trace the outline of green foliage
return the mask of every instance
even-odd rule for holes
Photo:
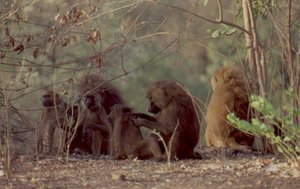
[[[280,115],[278,111],[277,112],[271,103],[270,103],[264,98],[260,96],[251,96],[250,102],[252,107],[262,115],[259,117],[254,117],[250,123],[244,120],[241,120],[232,113],[227,115],[227,119],[235,126],[239,129],[257,136],[262,136],[266,137],[269,141],[277,147],[277,150],[290,160],[298,161],[297,158],[300,152],[300,128],[297,124],[297,116],[299,119],[300,113],[299,108],[296,108],[290,104],[283,107],[282,112],[286,112],[284,115]],[[300,99],[295,95],[294,90],[290,89],[287,91],[287,95],[290,100]],[[276,135],[275,128],[280,130],[280,133],[282,133],[282,136]]]
[[[217,38],[217,37],[226,35],[229,36],[235,33],[236,31],[236,29],[234,28],[229,27],[225,27],[225,29],[218,29],[214,30],[214,31],[211,35],[212,38]]]
[[[253,11],[255,17],[258,18],[266,19],[268,14],[269,13],[274,11],[277,6],[278,0],[251,0],[251,4]],[[237,10],[237,16],[242,16],[242,2],[243,1],[239,0],[237,2],[238,7]]]

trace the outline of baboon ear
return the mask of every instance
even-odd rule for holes
[[[213,79],[216,81],[214,82],[218,82],[218,79],[216,75],[214,77],[213,75]]]

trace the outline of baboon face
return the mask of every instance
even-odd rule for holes
[[[157,89],[149,90],[148,94],[149,102],[149,104],[148,111],[155,114],[159,113],[161,110],[168,106],[171,101],[171,99],[165,91],[161,88],[155,88]]]
[[[55,94],[55,98],[54,99],[54,95],[53,91],[46,91],[42,96],[42,103],[44,107],[49,107],[59,104],[60,101],[59,96],[56,92]]]
[[[89,94],[84,97],[82,101],[84,106],[86,106],[89,110],[94,111],[96,111],[98,109],[99,105],[99,104],[101,101],[100,97],[98,96],[100,95],[98,95],[94,93],[95,94]]]

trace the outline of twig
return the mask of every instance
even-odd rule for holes
[[[156,3],[163,6],[172,8],[189,14],[201,19],[208,22],[216,24],[222,24],[236,28],[243,32],[248,34],[251,35],[251,32],[244,29],[243,27],[233,23],[227,21],[221,20],[222,21],[217,20],[213,20],[197,14],[183,8],[173,5],[172,5],[158,1],[155,1],[155,3]],[[149,0],[147,2],[153,3],[153,1]]]

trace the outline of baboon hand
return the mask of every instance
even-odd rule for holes
[[[143,125],[143,119],[138,117],[131,117],[130,121],[131,121],[134,126],[138,127]]]

